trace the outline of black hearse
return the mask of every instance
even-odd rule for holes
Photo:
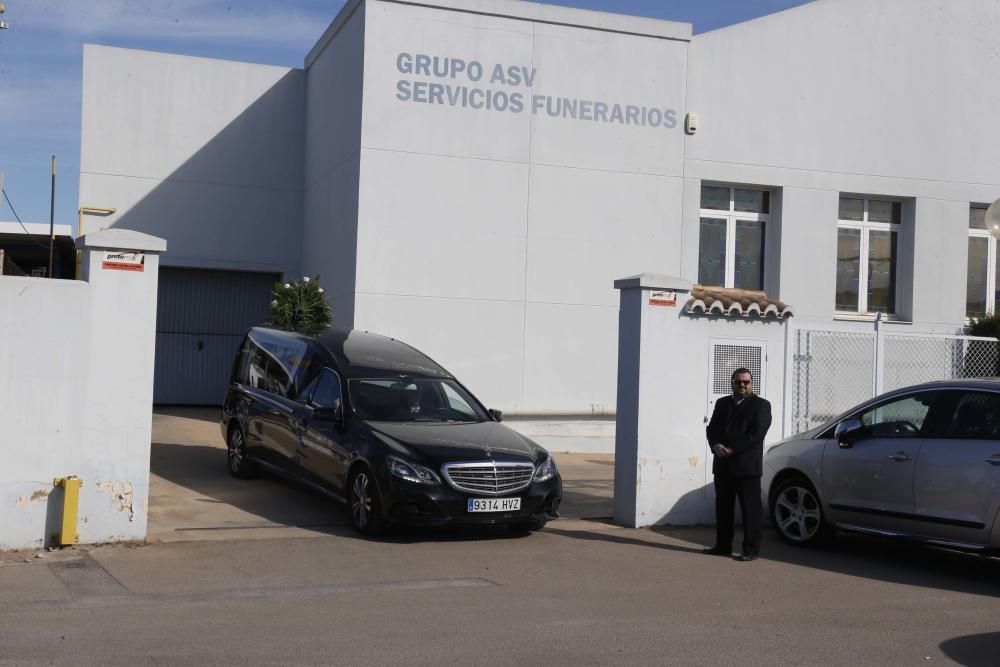
[[[230,474],[238,478],[250,478],[262,469],[289,476],[347,503],[355,529],[364,534],[376,534],[390,523],[427,526],[451,524],[504,524],[535,531],[556,516],[561,499],[561,479],[553,460],[543,448],[500,423],[500,411],[487,410],[456,378],[423,353],[400,341],[363,331],[330,331],[316,338],[256,326],[249,331],[235,360],[222,412],[221,427],[227,443]]]

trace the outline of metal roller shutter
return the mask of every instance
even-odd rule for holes
[[[159,280],[154,387],[154,403],[177,405],[220,405],[223,399],[233,358],[248,327],[263,323],[267,315],[272,286],[280,277],[276,274],[164,267],[160,269]]]

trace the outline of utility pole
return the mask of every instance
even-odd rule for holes
[[[3,275],[4,271],[5,257],[5,253],[3,249],[0,249],[0,275]],[[0,169],[0,199],[2,199],[3,184],[4,176],[4,172]],[[3,7],[2,3],[0,3],[0,13],[2,13]]]
[[[4,251],[0,248],[0,275],[3,275],[4,267]],[[0,198],[2,198],[3,180],[4,175],[2,170],[0,170]],[[0,19],[0,30],[4,30],[8,28],[8,24],[4,21]],[[0,1],[0,17],[5,13],[6,9],[5,5]]]
[[[56,156],[52,155],[51,184],[50,213],[50,233],[49,248],[48,271],[48,277],[52,279],[53,273],[53,267],[54,235],[54,206],[55,190],[56,168]]]

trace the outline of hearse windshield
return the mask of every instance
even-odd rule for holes
[[[396,378],[354,379],[349,381],[350,398],[354,411],[361,419],[375,421],[410,422],[476,422],[487,421],[489,417],[469,394],[454,381],[441,379],[400,377]]]

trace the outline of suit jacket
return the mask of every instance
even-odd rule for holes
[[[732,395],[718,399],[714,407],[713,414],[706,430],[709,447],[719,442],[735,452],[731,457],[725,458],[714,457],[713,474],[729,478],[762,476],[763,440],[771,424],[771,407],[768,401],[752,393],[738,405]]]

